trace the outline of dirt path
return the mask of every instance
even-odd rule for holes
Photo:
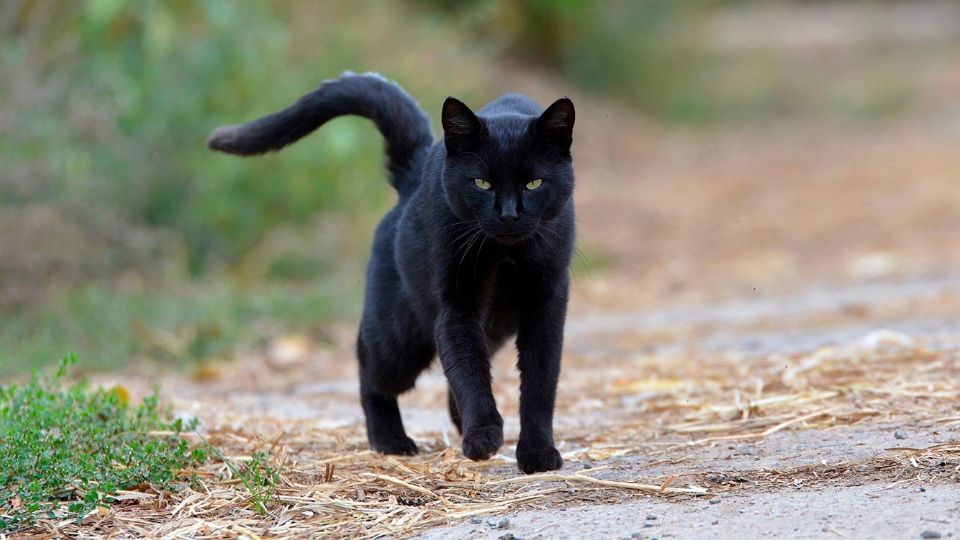
[[[656,500],[631,502],[613,506],[604,505],[519,512],[491,519],[476,519],[466,524],[432,529],[419,537],[430,539],[457,538],[501,538],[508,533],[517,538],[610,538],[637,539],[672,538],[695,539],[736,538],[748,540],[774,538],[921,538],[924,532],[940,533],[946,539],[956,528],[956,516],[960,498],[954,486],[936,486],[925,490],[898,488],[887,489],[881,486],[852,486],[847,488],[826,487],[815,491],[789,491],[723,498],[714,503],[705,501],[672,503]]]
[[[252,448],[272,447],[285,455],[288,484],[280,490],[283,502],[269,518],[249,517],[241,523],[262,535],[308,535],[325,526],[342,536],[423,534],[426,538],[557,538],[655,538],[872,536],[915,538],[928,529],[946,536],[960,531],[960,409],[960,277],[868,283],[676,308],[572,316],[557,424],[565,475],[582,475],[562,483],[519,476],[512,457],[517,435],[517,379],[508,353],[497,358],[495,373],[496,396],[506,417],[507,447],[486,464],[464,461],[443,406],[445,383],[437,369],[426,375],[416,390],[401,401],[406,424],[425,454],[411,459],[387,460],[366,452],[350,344],[353,330],[346,325],[334,337],[335,346],[318,347],[291,337],[240,364],[200,373],[200,380],[167,379],[163,384],[179,409],[202,418],[208,438],[242,456]],[[227,536],[236,533],[237,518],[202,506],[194,514],[172,516],[156,533],[195,534],[201,523]],[[699,488],[704,494],[668,494],[586,483],[583,475],[595,480]],[[317,509],[337,502],[354,515],[324,514]],[[378,509],[373,519],[348,504],[365,504]],[[399,481],[445,499],[437,502]],[[326,463],[337,463],[326,480]]]

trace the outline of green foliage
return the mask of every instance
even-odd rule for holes
[[[360,121],[339,122],[304,149],[250,161],[210,153],[203,141],[217,124],[238,122],[279,109],[345,68],[343,56],[296,66],[288,28],[290,13],[282,4],[262,1],[228,2],[166,2],[97,0],[56,6],[51,14],[46,2],[26,4],[21,24],[0,42],[3,48],[0,94],[6,94],[16,137],[0,137],[5,173],[0,173],[0,205],[53,203],[82,209],[81,213],[108,213],[139,227],[172,232],[174,245],[183,245],[190,270],[197,275],[215,260],[238,261],[269,231],[280,224],[302,224],[318,210],[382,201],[386,195],[381,172],[380,144],[369,125]],[[43,89],[24,95],[22,88]],[[29,177],[28,185],[15,179],[20,176]]]
[[[266,504],[273,496],[276,485],[280,479],[279,468],[273,467],[270,463],[270,456],[268,452],[262,451],[255,451],[247,462],[239,465],[216,449],[208,445],[211,450],[227,467],[230,471],[232,476],[239,479],[250,495],[250,507],[263,516],[267,513]]]
[[[455,40],[454,31],[398,2],[389,2],[358,10],[354,0],[308,1],[245,0],[236,2],[170,0],[163,2],[103,0],[69,3],[35,0],[11,4],[0,28],[0,254],[0,376],[42,366],[69,346],[89,359],[83,369],[114,369],[134,359],[156,359],[175,366],[212,356],[223,358],[278,332],[308,332],[326,317],[358,311],[362,269],[374,223],[394,196],[384,180],[382,141],[369,120],[341,118],[281,154],[244,159],[209,152],[203,142],[213,127],[254,118],[286,106],[324,80],[347,70],[376,70],[398,80],[433,113],[450,90],[424,74],[456,73],[457,93],[485,97],[485,59]]]
[[[125,391],[92,389],[82,383],[62,389],[64,373],[77,360],[73,354],[61,360],[59,370],[51,378],[35,374],[24,386],[12,385],[0,387],[0,532],[28,525],[37,515],[59,519],[69,515],[79,518],[97,507],[109,504],[119,490],[148,485],[161,489],[174,488],[179,470],[205,462],[205,450],[191,450],[186,441],[176,434],[195,426],[167,420],[155,393],[135,407],[127,403]],[[173,435],[150,435],[158,431],[173,432]]]

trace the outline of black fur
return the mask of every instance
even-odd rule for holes
[[[276,150],[301,138],[335,116],[351,114],[372,118],[385,138],[391,182],[400,194],[399,202],[378,225],[367,273],[366,297],[357,346],[360,368],[360,390],[369,441],[378,452],[413,455],[418,450],[403,428],[396,397],[414,386],[416,379],[438,353],[449,384],[448,406],[452,420],[463,435],[462,450],[467,457],[477,460],[491,458],[503,443],[503,423],[491,391],[490,356],[515,334],[521,380],[521,431],[516,453],[520,469],[526,473],[558,469],[563,463],[554,445],[552,424],[569,287],[569,265],[574,243],[573,172],[570,151],[575,110],[571,101],[563,97],[544,111],[531,99],[517,94],[503,96],[475,113],[457,99],[447,98],[442,111],[444,140],[433,144],[426,115],[401,88],[376,75],[347,75],[326,83],[286,110],[243,125],[216,129],[208,143],[214,149],[246,156]],[[483,179],[492,186],[484,191],[474,180]],[[528,190],[528,182],[541,178],[541,186]]]

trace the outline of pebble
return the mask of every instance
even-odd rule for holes
[[[482,518],[474,517],[476,518],[472,518],[468,521],[472,524],[480,524],[483,522]]]
[[[894,438],[898,440],[902,440],[907,438],[907,436],[902,433],[898,431],[895,431],[894,434]]]
[[[941,533],[931,530],[926,530],[921,533],[921,538],[926,539],[937,539],[941,538]]]
[[[926,492],[926,488],[924,486],[920,486],[919,489],[920,492]]]
[[[719,504],[721,501],[722,500],[718,497],[716,497],[709,500],[710,505],[711,504]]]
[[[646,516],[646,520],[657,520],[658,518],[658,516],[650,514]]]
[[[522,540],[521,538],[517,537],[512,533],[507,533],[498,537],[498,540]]]
[[[495,529],[506,529],[509,525],[509,519],[504,518],[497,520],[491,520],[487,522],[488,526]]]

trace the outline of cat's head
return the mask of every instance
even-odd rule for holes
[[[442,114],[446,155],[443,172],[444,194],[453,213],[464,222],[479,227],[486,235],[503,244],[512,245],[535,234],[541,225],[556,218],[570,202],[574,187],[574,175],[570,151],[575,114],[573,103],[569,98],[560,98],[538,116],[518,114],[477,115],[458,99],[448,98],[444,104]]]

